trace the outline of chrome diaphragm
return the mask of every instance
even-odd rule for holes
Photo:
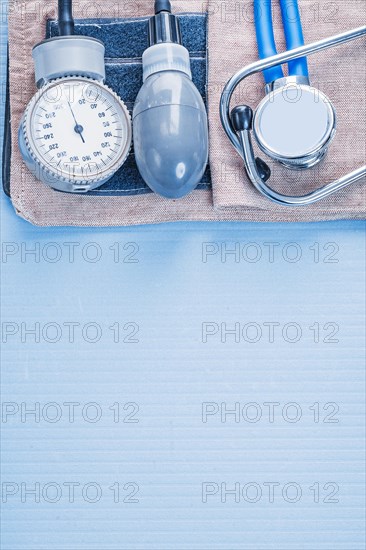
[[[317,89],[310,86],[306,77],[285,77],[274,82],[266,87],[267,94],[260,103],[254,113],[253,126],[254,135],[258,144],[262,151],[275,160],[292,169],[305,169],[313,166],[322,160],[335,134],[336,124],[336,117],[334,109],[330,101],[324,93]]]

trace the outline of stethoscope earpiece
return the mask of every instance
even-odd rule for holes
[[[230,117],[234,130],[238,132],[245,130],[252,130],[253,112],[252,108],[246,105],[240,105],[233,108],[231,112]]]
[[[250,106],[244,105],[236,106],[231,112],[230,116],[232,125],[235,131],[238,135],[240,139],[240,137],[243,132],[243,138],[245,132],[248,136],[252,128],[253,115],[253,111]],[[255,163],[256,169],[262,181],[265,182],[270,178],[271,172],[269,166],[259,157],[255,157]]]

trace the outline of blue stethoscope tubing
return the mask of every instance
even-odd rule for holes
[[[277,54],[277,50],[274,37],[272,17],[272,7],[271,0],[254,0],[254,13],[256,36],[258,47],[259,58],[263,59]],[[297,0],[280,0],[280,5],[286,44],[288,50],[304,45],[304,40],[299,9]],[[288,72],[289,76],[301,76],[308,77],[308,68],[306,56],[289,62],[288,65]],[[284,76],[281,65],[263,71],[264,78],[266,83],[270,83]]]

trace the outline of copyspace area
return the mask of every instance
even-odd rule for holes
[[[3,550],[287,550],[356,550],[364,547],[363,519],[364,357],[365,239],[363,222],[338,222],[315,224],[182,223],[111,229],[37,228],[16,217],[8,198],[1,194],[2,272],[2,546]]]

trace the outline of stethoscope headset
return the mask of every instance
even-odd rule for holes
[[[257,190],[271,200],[282,205],[298,206],[311,204],[359,180],[366,175],[366,166],[361,167],[334,181],[308,194],[301,196],[291,196],[278,193],[267,184],[271,174],[269,166],[259,157],[255,157],[251,136],[252,132],[260,149],[273,160],[291,169],[300,170],[315,166],[323,159],[336,132],[336,116],[334,108],[324,93],[310,86],[306,56],[355,39],[366,33],[366,26],[312,43],[305,46],[297,0],[280,0],[280,4],[286,43],[288,51],[277,54],[272,23],[271,0],[254,0],[254,11],[256,35],[260,60],[241,69],[228,81],[223,91],[220,102],[220,114],[223,127],[232,144],[244,161],[245,169],[250,180]],[[237,86],[246,78],[263,70],[266,95],[259,104],[254,113],[248,105],[237,106],[230,111],[230,101]],[[288,76],[284,76],[281,65],[288,62]]]

